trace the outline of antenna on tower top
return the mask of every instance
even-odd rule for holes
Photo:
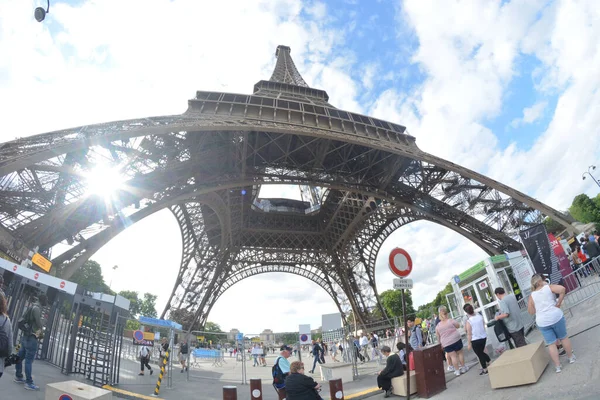
[[[270,81],[278,82],[305,87],[309,87],[304,80],[298,71],[291,57],[291,48],[283,45],[279,45],[276,50],[277,63],[270,79]]]

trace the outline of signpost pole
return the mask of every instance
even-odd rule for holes
[[[405,290],[401,288],[402,308],[402,313],[404,320],[405,342],[405,347],[406,351],[405,352],[407,359],[406,358],[407,366],[407,375],[406,379],[407,387],[407,400],[410,400],[410,353],[408,350],[409,341],[408,340],[408,331],[407,318],[406,313],[405,298],[404,294]]]

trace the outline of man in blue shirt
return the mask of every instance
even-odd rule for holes
[[[278,393],[283,394],[280,398],[286,398],[285,385],[285,378],[289,375],[290,371],[290,364],[288,358],[291,356],[292,348],[286,345],[282,345],[280,349],[280,356],[277,357],[273,368],[274,373],[273,374],[274,380],[273,385],[275,389]],[[281,371],[283,375],[282,377],[275,377],[275,370],[277,365]]]

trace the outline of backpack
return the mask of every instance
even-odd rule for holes
[[[31,318],[32,316],[33,306],[30,306],[23,315],[18,321],[18,328],[22,331],[24,335],[28,336],[33,334],[33,328]]]
[[[277,389],[280,389],[285,387],[285,380],[286,376],[283,372],[279,366],[279,361],[281,357],[278,357],[276,363],[274,364],[272,368],[273,384]]]
[[[496,335],[499,342],[504,342],[509,340],[510,336],[506,327],[503,322],[504,321],[498,320],[494,326],[494,331]]]
[[[181,346],[180,350],[182,354],[187,354],[188,352],[188,347],[187,343],[183,343]]]
[[[10,345],[8,336],[4,328],[5,325],[8,320],[8,317],[5,317],[5,321],[4,322],[0,328],[0,358],[4,358],[9,356],[10,349]]]

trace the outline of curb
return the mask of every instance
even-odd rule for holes
[[[101,387],[114,393],[118,398],[133,400],[137,400],[141,399],[146,400],[153,400],[161,397],[155,396],[151,396],[140,394],[133,392],[120,389],[114,387],[109,385],[105,385]]]
[[[347,400],[359,400],[364,399],[375,396],[375,395],[383,393],[381,389],[374,387],[375,388],[368,389],[360,392],[347,395],[343,397]]]

